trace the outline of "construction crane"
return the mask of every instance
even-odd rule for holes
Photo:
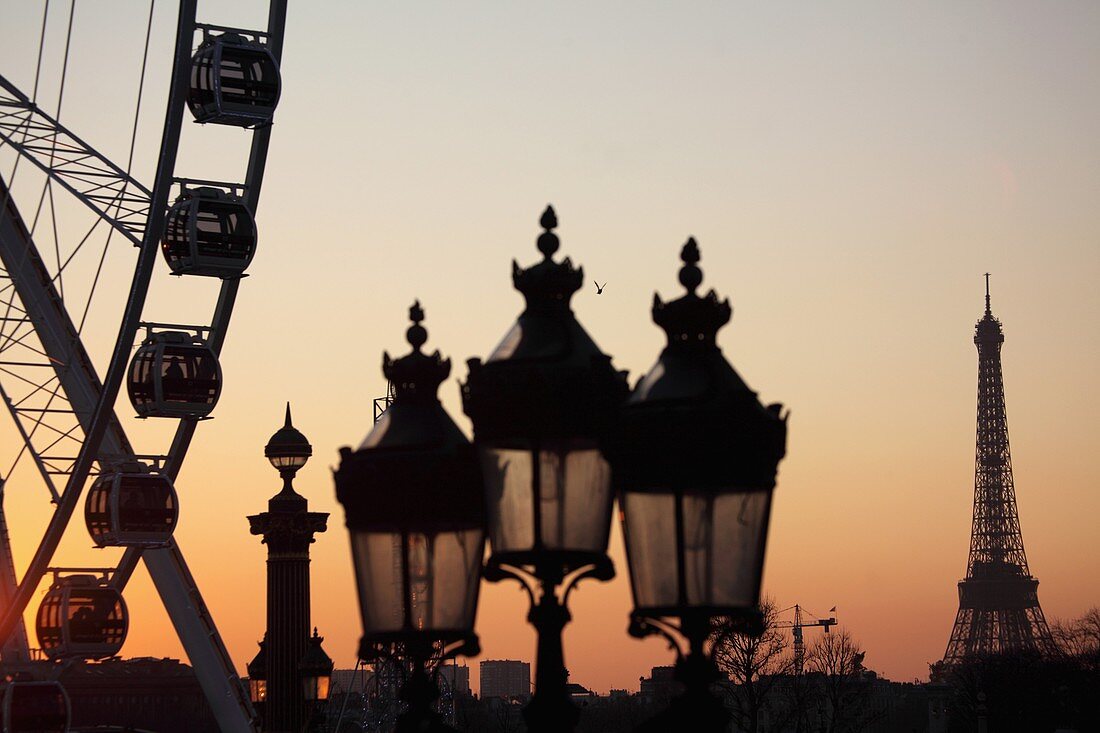
[[[799,604],[781,610],[781,614],[794,609],[794,621],[790,623],[776,623],[775,628],[788,628],[792,629],[795,668],[797,674],[802,674],[804,665],[805,653],[805,647],[803,629],[809,627],[823,627],[825,633],[829,632],[829,627],[837,625],[836,617],[820,618],[813,621],[805,621],[803,615],[803,609]],[[829,612],[836,612],[835,605]]]

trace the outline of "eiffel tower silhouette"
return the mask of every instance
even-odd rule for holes
[[[989,276],[986,272],[986,311],[976,326],[974,340],[978,353],[977,438],[975,467],[975,490],[971,542],[966,577],[959,584],[959,609],[944,658],[946,664],[958,663],[966,657],[1012,651],[1031,651],[1047,654],[1055,652],[1055,646],[1037,597],[1038,580],[1030,574],[1024,549],[1016,502],[1011,461],[1000,355],[1004,337],[1000,321],[993,316],[990,305]]]

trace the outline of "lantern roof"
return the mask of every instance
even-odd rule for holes
[[[265,456],[269,458],[276,457],[308,457],[312,455],[312,447],[305,436],[292,425],[290,403],[287,401],[284,426],[273,434],[266,445],[264,451]]]
[[[267,680],[267,653],[266,646],[267,636],[265,632],[264,639],[257,643],[259,648],[257,653],[251,661],[246,665],[246,670],[250,680]]]
[[[334,668],[334,662],[322,648],[323,637],[319,637],[317,628],[315,627],[305,652],[298,664],[298,671],[303,676],[312,676],[316,677],[329,676]]]
[[[696,240],[690,236],[679,254],[684,265],[679,272],[679,282],[689,291],[678,299],[665,303],[655,292],[652,313],[653,321],[666,332],[670,345],[685,346],[711,346],[715,344],[717,331],[729,322],[732,312],[728,298],[720,301],[712,288],[705,297],[697,296],[696,291],[703,279],[702,270],[697,266],[701,258]]]
[[[584,280],[583,267],[574,268],[570,258],[566,256],[559,264],[552,259],[560,246],[560,239],[553,231],[558,225],[556,214],[552,206],[548,205],[540,218],[540,225],[544,230],[537,239],[537,247],[544,257],[542,261],[526,269],[522,268],[513,260],[513,284],[525,297],[528,311],[568,309],[572,295],[580,289]]]
[[[713,288],[703,297],[695,294],[704,276],[698,264],[701,258],[695,238],[689,238],[681,250],[680,257],[683,264],[679,272],[679,280],[688,292],[677,299],[665,303],[655,292],[652,310],[652,320],[666,332],[668,343],[657,364],[637,385],[629,401],[633,404],[655,400],[694,398],[702,398],[722,392],[743,392],[755,399],[755,395],[721,353],[716,341],[717,331],[730,320],[732,309],[727,298],[720,301]]]
[[[575,268],[568,257],[557,263],[552,258],[561,244],[553,230],[558,224],[554,209],[549,205],[539,221],[544,230],[536,242],[545,259],[525,270],[513,261],[513,285],[525,295],[526,308],[484,363],[479,359],[468,360],[469,380],[462,386],[464,409],[473,422],[478,439],[525,436],[529,438],[594,437],[607,433],[609,420],[628,393],[624,372],[618,372],[611,366],[611,357],[602,352],[570,310],[570,299],[583,283],[583,268]]]
[[[420,351],[428,336],[421,323],[425,315],[418,301],[408,311],[413,324],[406,333],[413,352],[395,360],[385,353],[382,370],[395,386],[394,402],[384,411],[357,449],[341,448],[341,464],[335,475],[338,500],[344,505],[349,529],[389,530],[414,528],[430,531],[476,526],[484,522],[480,469],[472,445],[444,409],[437,396],[438,385],[450,374],[450,360],[442,358],[438,350],[429,356]]]
[[[681,249],[680,281],[688,293],[666,304],[655,294],[652,319],[668,334],[668,344],[653,367],[636,385],[623,411],[622,432],[617,442],[616,479],[622,486],[659,488],[677,485],[719,490],[725,487],[774,486],[777,466],[785,452],[786,420],[779,403],[765,407],[723,355],[716,342],[717,331],[729,321],[732,310],[727,299],[720,301],[713,289],[703,298],[695,293],[702,281],[699,248],[693,237]]]
[[[383,355],[383,375],[394,385],[395,400],[400,399],[406,402],[414,400],[432,402],[438,402],[437,390],[440,384],[451,374],[451,359],[443,359],[438,350],[429,355],[422,353],[421,348],[427,340],[428,332],[421,324],[426,315],[417,299],[409,310],[409,317],[413,324],[406,331],[407,342],[413,347],[413,351],[405,356],[395,360],[385,351]]]

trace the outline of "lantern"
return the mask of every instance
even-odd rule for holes
[[[284,479],[292,479],[298,470],[305,465],[312,454],[312,448],[305,436],[292,425],[289,401],[286,407],[284,426],[273,435],[265,446],[265,454],[272,466],[276,468]]]
[[[548,206],[540,221],[545,231],[537,238],[543,261],[525,270],[513,263],[513,284],[526,298],[526,309],[487,360],[470,359],[468,381],[463,387],[463,407],[473,423],[476,443],[482,463],[491,550],[490,568],[502,565],[557,567],[556,574],[588,565],[600,565],[605,580],[614,575],[606,554],[613,496],[610,470],[604,456],[605,442],[620,403],[628,392],[624,374],[612,369],[610,357],[603,354],[574,317],[568,302],[584,281],[583,269],[575,269],[568,257],[558,264],[551,259],[560,242],[551,230],[558,225],[554,210]]]
[[[328,699],[331,676],[334,666],[332,659],[325,653],[321,645],[324,639],[319,637],[315,627],[305,654],[299,662],[299,670],[302,679],[304,699],[310,702],[322,702]]]
[[[703,298],[694,293],[702,279],[697,244],[691,238],[683,248],[680,281],[689,291],[682,298],[665,304],[655,295],[652,318],[668,335],[668,344],[649,373],[638,383],[622,413],[622,450],[615,460],[636,616],[654,618],[665,616],[731,616],[744,619],[750,627],[759,623],[758,601],[770,509],[778,462],[785,453],[786,423],[778,403],[765,408],[723,356],[716,342],[716,333],[730,318],[729,300],[720,302],[713,290]]]
[[[485,537],[480,476],[474,449],[437,400],[437,387],[450,374],[451,363],[436,352],[430,356],[420,352],[428,334],[420,324],[424,314],[417,302],[409,311],[413,324],[406,333],[413,352],[395,361],[384,355],[383,373],[395,385],[395,398],[356,451],[341,449],[341,464],[335,475],[338,498],[344,507],[351,540],[363,627],[360,657],[368,658],[376,646],[402,642],[427,657],[434,644],[452,645],[466,654],[476,654],[477,638],[473,630]]]
[[[669,337],[656,365],[638,383],[622,412],[621,428],[613,454],[634,604],[629,632],[634,636],[663,635],[678,654],[674,677],[684,685],[684,692],[673,700],[668,709],[637,729],[646,733],[676,729],[716,733],[727,731],[731,715],[711,687],[721,676],[707,645],[716,617],[727,617],[741,632],[755,636],[763,632],[758,600],[771,503],[778,463],[785,453],[786,423],[778,403],[765,408],[723,356],[716,342],[717,331],[731,318],[728,300],[720,302],[712,289],[704,298],[695,293],[702,280],[697,244],[690,238],[681,253],[680,281],[689,292],[669,304],[654,296],[653,318]],[[682,651],[677,636],[687,639],[687,649]]]
[[[165,476],[148,472],[135,466],[126,471],[107,473],[99,475],[89,491],[85,507],[85,520],[90,535],[98,547],[117,546],[152,548],[165,546],[170,540],[178,519],[178,501],[172,482]]]
[[[264,639],[258,643],[259,650],[253,659],[247,664],[246,669],[248,675],[250,700],[254,704],[260,704],[266,702],[267,690],[267,668],[266,633]]]
[[[280,75],[277,62],[267,46],[233,31],[214,36],[208,34],[192,59],[188,106],[197,122],[247,127],[257,127],[270,123],[280,95]]]
[[[39,645],[50,659],[69,657],[89,659],[100,659],[117,655],[124,642],[128,626],[128,612],[122,596],[104,580],[91,575],[80,574],[57,578],[46,594],[38,610],[36,621],[36,629]]]
[[[226,278],[239,277],[248,266],[255,252],[257,235],[254,217],[247,205],[236,195],[214,187],[200,187],[192,189],[185,189],[168,212],[161,246],[163,254],[173,274],[208,276]]]
[[[221,371],[216,355],[199,336],[179,331],[163,331],[150,334],[136,352],[130,364],[127,385],[130,400],[140,418],[152,417],[201,418],[210,414],[216,404],[221,390]]]

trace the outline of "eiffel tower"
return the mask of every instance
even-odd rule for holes
[[[991,313],[988,272],[986,276],[985,314],[976,326],[974,340],[978,353],[977,439],[975,471],[975,491],[971,543],[966,578],[959,583],[959,609],[944,659],[945,664],[954,664],[967,657],[1013,651],[1029,651],[1047,654],[1055,652],[1054,642],[1037,597],[1038,580],[1030,574],[1023,545],[1014,490],[1000,356],[1004,337],[1000,321]]]

